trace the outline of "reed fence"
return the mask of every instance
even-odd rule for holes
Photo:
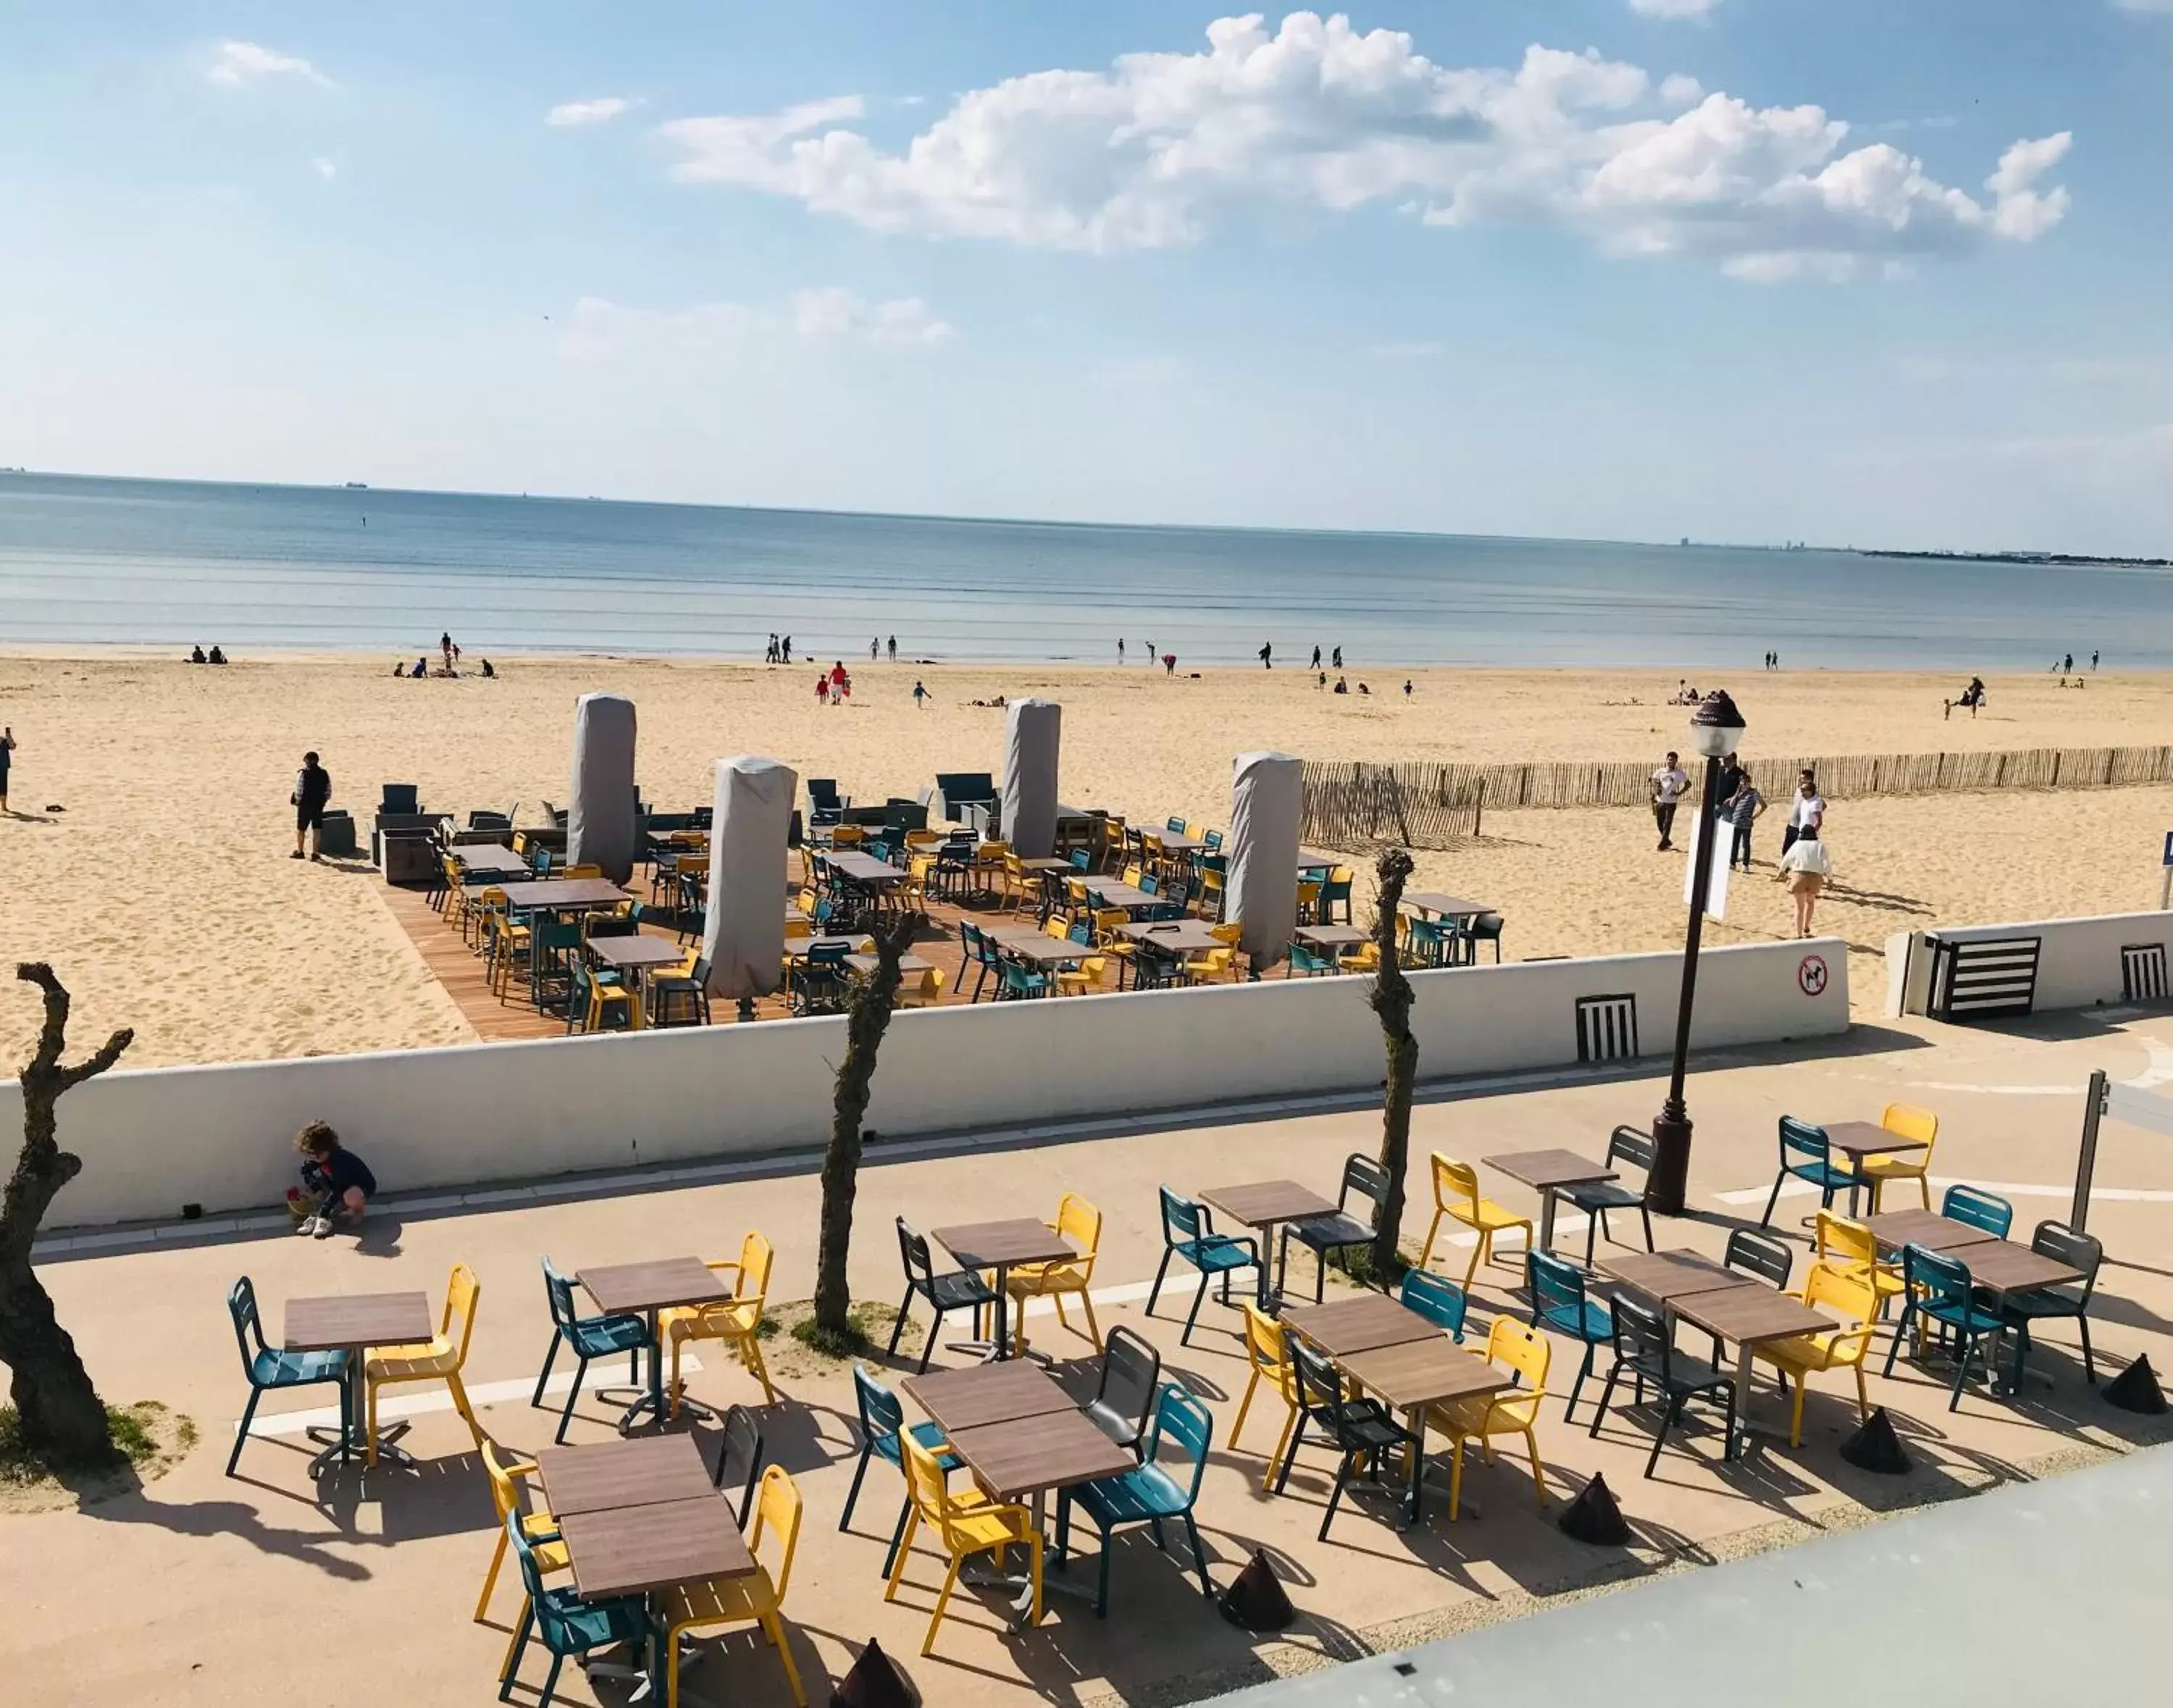
[[[1360,849],[1392,842],[1418,848],[1440,848],[1480,834],[1485,810],[1642,806],[1651,800],[1652,761],[1475,764],[1416,762],[1392,764],[1308,761],[1302,768],[1303,839],[1338,850]],[[1814,770],[1821,793],[1829,800],[1951,792],[2120,787],[2173,782],[2173,746],[2161,746],[1794,757],[1745,757],[1768,798],[1784,800],[1803,768]]]

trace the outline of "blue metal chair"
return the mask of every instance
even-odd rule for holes
[[[1405,1274],[1400,1291],[1400,1301],[1407,1307],[1448,1332],[1457,1343],[1463,1342],[1468,1305],[1464,1291],[1448,1278],[1415,1268]]]
[[[1890,1377],[1902,1342],[1913,1325],[1921,1336],[1926,1318],[1938,1326],[1942,1340],[1959,1340],[1949,1411],[1958,1409],[1960,1393],[1967,1377],[1971,1355],[1988,1336],[1996,1344],[2005,1327],[2001,1316],[1976,1304],[1972,1296],[1972,1281],[1966,1263],[1955,1256],[1936,1253],[1911,1242],[1902,1252],[1905,1307],[1897,1323],[1883,1374]],[[1982,1355],[1987,1378],[1993,1373],[1993,1353]]]
[[[1204,1594],[1211,1598],[1215,1592],[1194,1515],[1211,1440],[1211,1418],[1205,1406],[1174,1382],[1162,1387],[1142,1464],[1131,1471],[1060,1490],[1059,1496],[1055,1567],[1060,1571],[1066,1566],[1071,1509],[1076,1504],[1097,1528],[1102,1546],[1095,1611],[1097,1618],[1107,1615],[1113,1533],[1122,1526],[1149,1524],[1157,1546],[1167,1553],[1164,1519],[1183,1520]],[[1189,1484],[1179,1482],[1162,1464],[1162,1447],[1171,1441],[1182,1447],[1190,1460]]]
[[[225,1474],[233,1476],[258,1404],[264,1392],[335,1382],[340,1387],[341,1426],[343,1434],[349,1430],[352,1400],[349,1382],[351,1354],[345,1351],[295,1352],[268,1348],[262,1331],[261,1320],[251,1280],[244,1275],[230,1288],[229,1303],[251,1394],[240,1421]]]
[[[1439,967],[1448,965],[1451,936],[1448,928],[1443,923],[1412,918],[1408,923],[1405,948],[1409,958],[1415,965],[1428,967]]]
[[[626,1351],[630,1355],[630,1382],[639,1382],[641,1352],[656,1356],[656,1341],[644,1317],[626,1314],[580,1317],[575,1314],[572,1280],[558,1273],[547,1256],[542,1263],[554,1333],[531,1398],[531,1405],[539,1407],[555,1355],[562,1342],[572,1349],[579,1362],[553,1440],[562,1444],[589,1364],[593,1359]]]
[[[2008,1237],[2013,1220],[2013,1206],[2009,1201],[1992,1194],[1961,1183],[1949,1187],[1942,1198],[1940,1213],[1942,1216],[1979,1229],[2003,1240]]]
[[[548,1708],[565,1657],[623,1644],[654,1644],[659,1637],[642,1596],[592,1601],[585,1599],[573,1587],[546,1588],[533,1554],[533,1541],[559,1539],[555,1536],[538,1538],[524,1535],[520,1511],[508,1514],[506,1530],[529,1598],[516,1630],[512,1654],[503,1675],[499,1700],[510,1700],[522,1655],[531,1635],[537,1635],[553,1658],[534,1708]]]
[[[1319,953],[1294,940],[1289,946],[1286,978],[1298,974],[1309,977],[1335,974],[1341,970],[1332,955]]]
[[[855,1362],[853,1373],[862,1445],[838,1528],[846,1531],[871,1458],[881,1457],[903,1471],[900,1432],[905,1426],[902,1404],[893,1393],[869,1373],[864,1364]],[[882,1576],[887,1581],[911,1508],[910,1493],[903,1501],[882,1568]],[[933,1450],[946,1442],[946,1431],[937,1424],[928,1422],[911,1425],[911,1436],[921,1447]],[[946,1450],[937,1459],[946,1474],[962,1465],[962,1460]]]
[[[2094,1386],[2095,1379],[2087,1314],[2102,1255],[2100,1242],[2049,1219],[2037,1225],[2030,1248],[2035,1253],[2078,1270],[2084,1276],[2080,1285],[2061,1285],[2008,1293],[2000,1299],[2001,1320],[2016,1334],[2009,1387],[2019,1388],[2034,1323],[2065,1318],[2074,1319],[2079,1332],[2087,1379]]]
[[[1527,1264],[1534,1326],[1566,1334],[1582,1342],[1585,1350],[1565,1407],[1565,1422],[1572,1420],[1582,1384],[1591,1371],[1597,1348],[1612,1343],[1615,1323],[1608,1307],[1588,1299],[1583,1274],[1575,1265],[1545,1253],[1534,1251],[1528,1253]]]
[[[1017,962],[1006,959],[1000,963],[1000,983],[997,995],[998,999],[1022,999],[1046,996],[1049,989],[1049,980],[1047,974],[1035,968],[1031,968]]]
[[[1791,1176],[1804,1180],[1820,1188],[1822,1209],[1831,1210],[1836,1195],[1862,1183],[1852,1169],[1833,1165],[1828,1138],[1822,1128],[1783,1115],[1778,1123],[1780,1167],[1760,1226],[1768,1226],[1782,1188]]]
[[[1262,1261],[1254,1237],[1216,1233],[1206,1208],[1162,1186],[1158,1189],[1165,1247],[1148,1300],[1146,1314],[1151,1316],[1172,1258],[1181,1258],[1199,1272],[1199,1284],[1179,1340],[1186,1345],[1211,1278],[1221,1277],[1221,1303],[1229,1306],[1229,1277],[1232,1272],[1251,1268],[1259,1276]]]

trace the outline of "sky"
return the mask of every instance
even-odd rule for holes
[[[1388,0],[1347,13],[1240,13],[1170,0],[822,0],[327,6],[72,0],[0,13],[0,465],[94,473],[535,492],[778,506],[1110,520],[2159,555],[2173,549],[2173,0]]]

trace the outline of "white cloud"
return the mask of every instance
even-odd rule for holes
[[[335,178],[338,170],[338,162],[335,158],[328,156],[317,156],[311,159],[310,166],[323,180],[330,181]]]
[[[1709,15],[1720,0],[1629,0],[1630,9],[1642,15],[1664,19],[1702,19]]]
[[[551,107],[546,116],[546,124],[556,127],[578,127],[607,122],[626,112],[634,103],[617,95],[563,102]]]
[[[1105,71],[1043,70],[968,92],[896,153],[848,125],[866,110],[854,94],[808,101],[774,114],[682,118],[660,129],[678,154],[675,177],[781,195],[878,231],[1102,251],[1189,244],[1245,204],[1278,201],[1330,210],[1406,210],[1434,226],[1527,223],[1576,230],[1610,255],[1689,255],[1750,279],[1850,276],[1862,265],[2036,239],[2065,213],[2067,192],[2036,186],[2068,147],[2068,133],[2010,148],[1990,181],[1991,205],[1931,179],[1919,160],[1884,143],[1846,149],[1850,127],[1815,105],[1758,109],[1679,75],[1658,80],[1635,65],[1534,46],[1514,69],[1442,67],[1419,53],[1409,35],[1297,12],[1271,31],[1258,14],[1211,24],[1205,52],[1125,54]]]
[[[627,305],[595,296],[580,299],[559,336],[559,352],[571,359],[594,362],[635,348],[660,347],[681,351],[711,350],[790,334],[812,343],[851,343],[886,346],[930,346],[954,338],[957,329],[936,315],[917,296],[871,302],[841,287],[821,287],[797,290],[782,307],[723,301],[668,310]]]
[[[229,40],[221,43],[218,56],[206,73],[213,82],[237,87],[271,77],[292,76],[329,88],[330,81],[305,58],[283,53],[250,41]]]

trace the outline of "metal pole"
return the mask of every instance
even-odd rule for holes
[[[1655,1163],[1647,1177],[1647,1201],[1650,1209],[1668,1215],[1684,1213],[1692,1129],[1684,1097],[1687,1053],[1694,1008],[1696,978],[1703,919],[1708,899],[1720,760],[1708,756],[1701,793],[1701,816],[1692,838],[1695,867],[1669,1093],[1652,1129],[1656,1145]]]
[[[2107,1098],[2108,1076],[2105,1070],[2093,1070],[2088,1086],[2069,1227],[2078,1234],[2085,1232],[2100,1122]]]

